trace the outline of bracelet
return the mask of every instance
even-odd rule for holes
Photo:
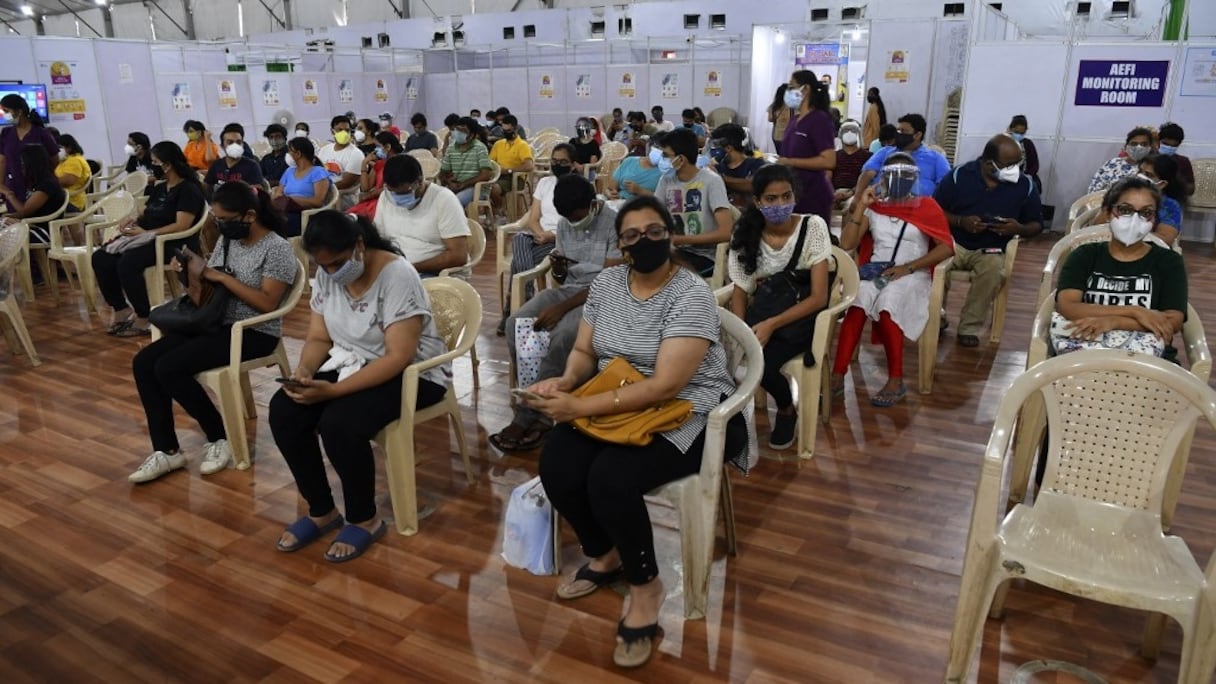
[[[614,388],[613,392],[613,406],[614,412],[619,412],[620,408],[620,403],[619,390]]]

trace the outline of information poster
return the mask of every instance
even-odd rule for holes
[[[631,100],[636,98],[636,88],[634,82],[634,75],[630,72],[623,72],[620,77],[620,81],[618,87],[618,97]]]
[[[836,65],[840,63],[840,43],[817,43],[815,44],[799,44],[795,46],[795,64],[799,66]]]
[[[117,65],[119,77],[119,83],[125,85],[133,84],[134,82],[133,70],[131,64],[127,63],[121,63]]]
[[[817,75],[827,88],[834,108],[840,111],[842,115],[847,116],[848,46],[837,43],[812,43],[795,45],[795,61],[798,66],[807,67]],[[902,60],[907,54],[900,51]]]
[[[679,91],[678,74],[674,73],[668,73],[663,75],[661,86],[661,96],[665,99],[675,99],[679,97]]]
[[[352,103],[354,100],[354,93],[352,79],[341,79],[339,82],[338,97],[340,103]]]
[[[219,99],[218,99],[220,108],[225,109],[236,109],[238,105],[236,90],[234,84],[231,80],[223,79],[217,83]]]
[[[887,53],[887,62],[884,72],[884,80],[888,83],[907,83],[910,75],[909,70],[908,51],[904,50],[894,50]]]
[[[374,100],[379,103],[385,103],[389,100],[389,95],[386,81],[382,78],[377,78],[375,86]]]
[[[1145,61],[1081,60],[1079,64],[1074,105],[1080,106],[1129,107],[1159,107],[1163,104],[1169,68],[1169,60]]]
[[[576,80],[575,93],[577,98],[587,98],[591,97],[591,74],[580,74]]]
[[[192,103],[190,85],[187,83],[177,83],[173,85],[172,94],[172,101],[173,109],[179,112],[192,110]]]
[[[547,99],[553,99],[554,95],[553,79],[551,75],[546,73],[541,75],[540,80],[539,93],[539,97]]]
[[[715,70],[710,70],[706,76],[706,81],[703,90],[703,94],[707,97],[718,98],[722,96],[721,77],[721,73]]]
[[[1216,97],[1216,49],[1205,47],[1192,47],[1187,50],[1184,69],[1182,76],[1179,95],[1183,96],[1200,97]]]
[[[303,89],[302,98],[303,104],[316,105],[319,103],[319,93],[316,81],[312,79],[305,79]]]
[[[47,89],[48,111],[51,122],[73,120],[82,120],[86,118],[86,102],[73,81],[73,71],[77,66],[77,62],[55,61],[39,61],[39,72],[49,75]]]
[[[262,88],[263,104],[268,107],[278,107],[281,103],[278,80],[263,80]]]
[[[408,100],[417,100],[419,93],[419,78],[415,76],[412,76],[407,79],[405,88],[406,92],[406,96]]]

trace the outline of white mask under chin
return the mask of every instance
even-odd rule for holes
[[[1152,222],[1145,219],[1138,214],[1133,214],[1126,216],[1115,216],[1109,223],[1112,235],[1116,240],[1126,246],[1133,246],[1143,241],[1152,230]]]

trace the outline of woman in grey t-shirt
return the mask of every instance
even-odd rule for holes
[[[374,503],[375,466],[370,442],[381,429],[400,417],[403,374],[408,365],[435,357],[447,350],[433,320],[429,298],[415,269],[370,221],[329,209],[313,216],[303,237],[304,246],[318,267],[308,334],[295,373],[271,401],[269,423],[276,443],[288,464],[309,512],[286,529],[277,542],[281,551],[297,551],[330,530],[343,527],[323,557],[332,562],[343,562],[359,556],[387,529]],[[416,408],[422,409],[442,400],[451,368],[446,365],[425,371],[419,381]],[[317,435],[342,483],[346,516],[345,521],[335,508]]]
[[[655,197],[638,197],[626,204],[616,218],[618,244],[630,265],[605,268],[591,285],[578,335],[563,375],[534,384],[530,390],[544,398],[528,404],[561,424],[549,433],[539,464],[540,477],[554,507],[569,521],[590,561],[556,591],[561,599],[579,598],[623,576],[630,585],[630,606],[618,628],[618,644],[613,660],[621,667],[640,666],[651,656],[663,591],[655,558],[653,536],[643,496],[653,488],[699,471],[708,413],[736,389],[720,339],[720,318],[712,291],[696,273],[671,261],[671,245],[675,221]],[[693,403],[693,414],[681,427],[659,434],[647,446],[623,446],[599,441],[575,430],[568,422],[576,418],[639,410],[676,397]],[[569,394],[618,356],[626,360],[646,379],[613,391],[579,398]],[[727,434],[727,454],[732,454],[747,441],[742,418],[738,415]]]

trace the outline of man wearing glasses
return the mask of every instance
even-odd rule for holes
[[[933,196],[946,214],[955,244],[953,269],[972,271],[972,279],[963,305],[957,332],[959,345],[966,347],[977,347],[980,341],[979,333],[986,322],[1004,278],[1004,253],[1006,245],[1014,236],[1029,237],[1042,231],[1040,196],[1032,181],[1020,172],[1022,153],[1016,141],[1007,135],[999,134],[988,141],[980,157],[957,168],[941,180]]]

